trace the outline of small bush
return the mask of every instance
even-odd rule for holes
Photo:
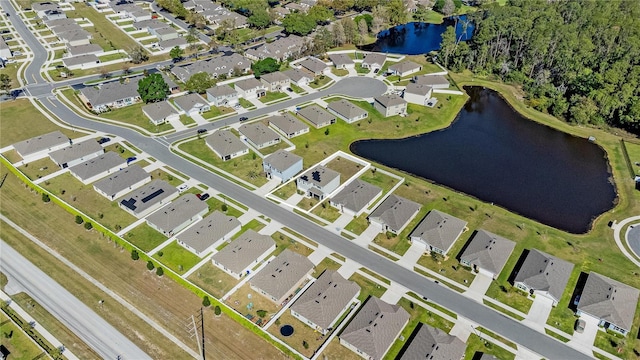
[[[330,131],[329,128],[327,128],[324,133],[325,135],[329,135]]]
[[[217,317],[218,316],[221,314],[221,310],[220,306],[216,305],[214,309],[214,313]]]
[[[256,312],[259,317],[262,318],[263,318],[267,315],[267,311],[265,310],[257,310]]]
[[[90,222],[85,222],[84,227],[87,230],[91,230],[93,226],[92,225]]]
[[[148,261],[147,264],[147,269],[149,270],[153,270],[155,267],[152,261]]]
[[[80,215],[76,215],[75,220],[76,224],[82,224],[84,220],[83,219]]]
[[[42,193],[42,201],[46,203],[50,202],[50,198],[48,194],[44,193]]]
[[[222,212],[226,212],[228,209],[227,205],[226,204],[222,204],[221,207]]]
[[[309,345],[307,341],[305,340],[304,339],[302,344],[305,349],[308,349],[309,347]]]
[[[164,273],[163,268],[159,267],[158,267],[156,271],[156,275],[159,276],[163,276]]]
[[[139,255],[137,251],[138,250],[133,249],[131,253],[131,256],[132,260],[137,261],[139,259]]]
[[[158,254],[159,257],[162,257],[163,256],[163,252],[161,251],[159,251]]]
[[[208,296],[204,296],[202,303],[203,306],[205,307],[209,307],[211,304],[210,300]]]

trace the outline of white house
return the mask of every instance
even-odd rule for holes
[[[248,79],[241,80],[235,83],[235,88],[238,92],[239,96],[246,99],[255,99],[266,95],[266,86],[255,78],[250,78]]]

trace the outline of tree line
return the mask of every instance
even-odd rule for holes
[[[468,18],[475,24],[474,36],[470,41],[461,42],[451,27],[443,35],[439,56],[444,65],[458,71],[467,68],[478,74],[494,74],[508,82],[522,85],[527,95],[528,104],[536,109],[577,124],[609,125],[626,129],[640,134],[640,1],[579,0],[567,1],[523,0],[509,0],[505,6],[490,4]]]

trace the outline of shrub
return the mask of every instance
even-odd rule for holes
[[[147,264],[147,269],[149,270],[153,270],[155,266],[154,265],[152,261],[148,261]]]
[[[257,314],[260,318],[264,318],[267,314],[267,311],[265,310],[257,310]]]
[[[216,305],[214,309],[214,313],[217,317],[218,316],[221,314],[221,310],[220,306]]]
[[[50,202],[50,198],[48,194],[46,193],[42,193],[42,201],[46,203]]]
[[[163,276],[164,273],[163,268],[159,267],[158,267],[156,271],[156,275],[159,276]]]
[[[139,259],[139,255],[137,251],[138,250],[133,249],[131,253],[131,256],[132,260],[137,261]]]
[[[221,208],[222,212],[226,212],[228,209],[227,205],[226,204],[222,204]]]
[[[163,252],[161,251],[159,251],[158,254],[159,257],[162,257],[163,256]]]
[[[305,349],[308,349],[309,347],[309,345],[307,341],[305,340],[304,339],[302,344]]]
[[[329,135],[330,131],[329,128],[327,128],[324,133],[325,135]]]
[[[211,304],[210,300],[208,296],[204,296],[202,303],[203,306],[205,307],[209,307]]]
[[[85,222],[84,228],[87,230],[91,230],[93,226],[92,225],[90,222]]]
[[[82,224],[84,220],[83,219],[80,215],[76,215],[75,220],[76,224]]]

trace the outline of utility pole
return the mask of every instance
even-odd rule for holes
[[[205,360],[205,346],[204,327],[204,321],[203,308],[201,307],[200,311],[201,331],[201,343],[202,341],[201,350],[202,360]]]

